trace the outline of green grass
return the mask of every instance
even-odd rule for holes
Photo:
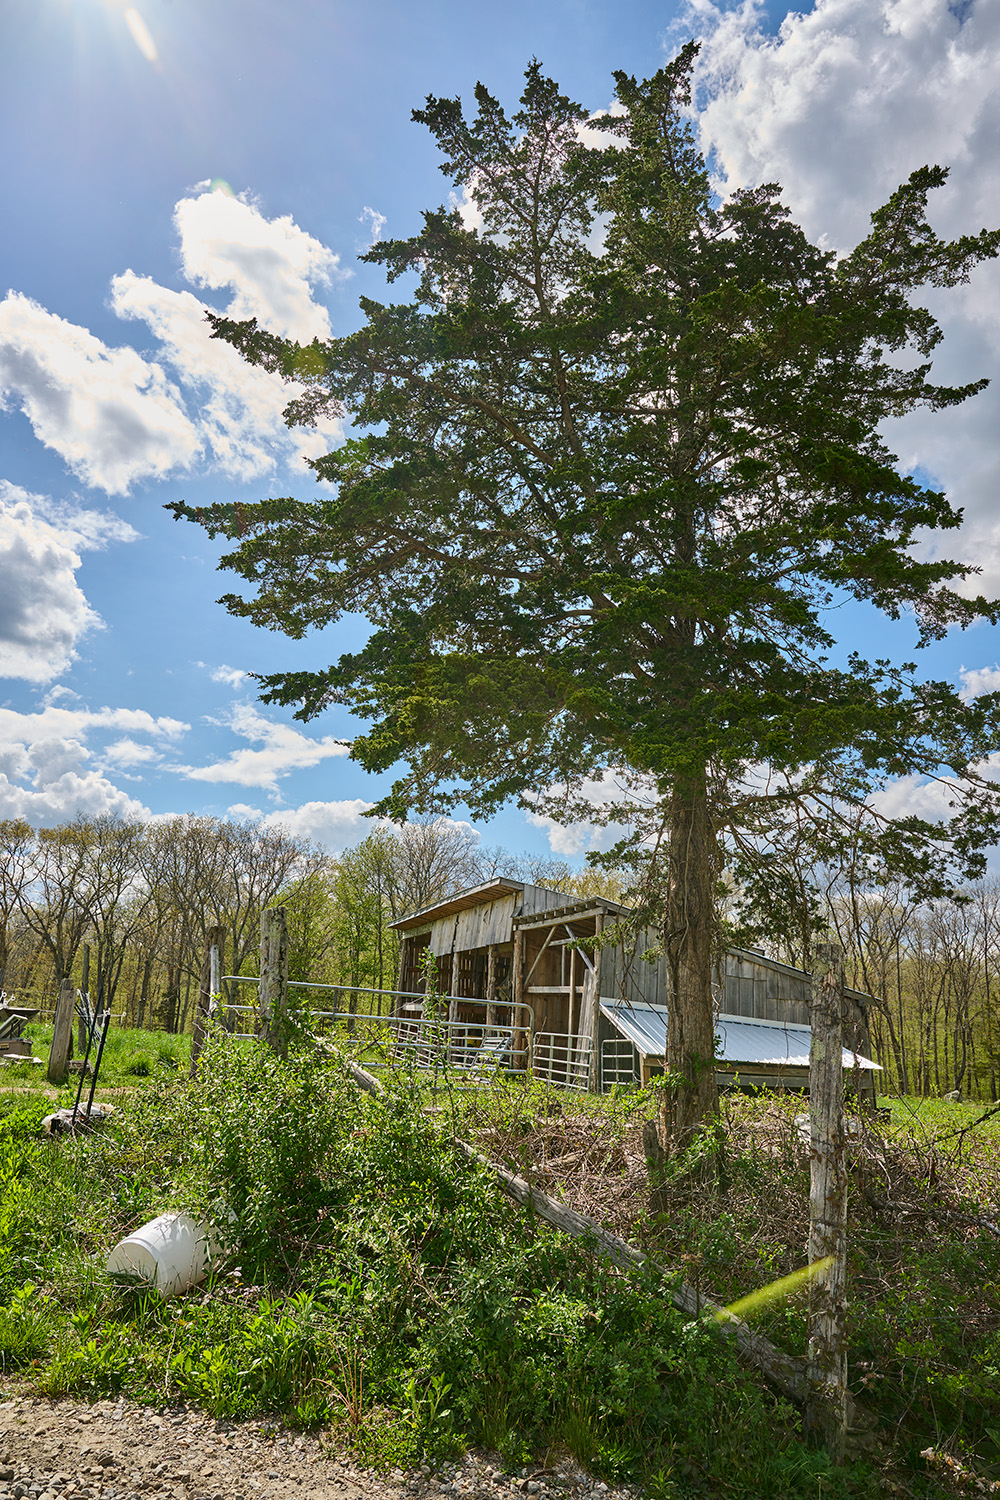
[[[135,1028],[122,1029],[112,1026],[108,1031],[98,1079],[97,1098],[104,1097],[109,1090],[140,1087],[175,1075],[189,1066],[191,1037]],[[0,1074],[0,1096],[8,1092],[46,1092],[51,1089],[46,1076],[47,1068],[27,1064],[5,1064]],[[33,1023],[25,1028],[25,1035],[32,1045],[34,1055],[47,1065],[52,1038],[52,1024]],[[73,1075],[72,1081],[61,1089],[57,1107],[74,1103],[79,1078]],[[92,1066],[96,1059],[97,1043],[95,1040],[90,1059]],[[74,1044],[74,1057],[84,1056]],[[88,1077],[84,1090],[85,1098],[91,1084]]]

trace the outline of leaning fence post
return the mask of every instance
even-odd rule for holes
[[[75,1004],[75,992],[70,978],[63,978],[54,1016],[53,1037],[49,1057],[47,1076],[49,1082],[58,1085],[64,1084],[68,1075],[68,1062],[72,1041],[72,1033]]]
[[[814,946],[811,1003],[810,1098],[811,1155],[809,1264],[823,1263],[810,1280],[807,1370],[808,1392],[803,1421],[804,1430],[825,1443],[836,1463],[844,1460],[847,1417],[846,1270],[847,1182],[844,1131],[844,1084],[842,1055],[844,1012],[843,955],[838,943],[824,943]]]
[[[262,1032],[272,1049],[281,1057],[287,1056],[290,1029],[288,1009],[288,937],[286,907],[275,907],[261,912],[259,1011]]]
[[[224,948],[226,933],[224,927],[216,926],[208,930],[199,979],[199,993],[195,1013],[191,1051],[190,1074],[192,1078],[196,1075],[197,1065],[207,1031],[208,1020],[215,1006],[220,987],[221,955]]]

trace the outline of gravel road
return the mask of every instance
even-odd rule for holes
[[[532,1500],[635,1500],[631,1492],[611,1490],[569,1462],[555,1469],[503,1474],[486,1456],[473,1454],[432,1474],[429,1468],[384,1476],[359,1469],[320,1437],[291,1432],[274,1423],[217,1421],[198,1412],[174,1408],[159,1412],[121,1400],[89,1405],[69,1400],[47,1401],[26,1395],[0,1399],[0,1500],[282,1500],[303,1495],[313,1500],[519,1500],[524,1496]]]

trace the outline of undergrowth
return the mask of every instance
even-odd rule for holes
[[[913,1473],[925,1473],[924,1450],[943,1451],[974,1467],[986,1482],[1000,1481],[1000,1115],[989,1117],[984,1106],[939,1101],[894,1100],[890,1111],[864,1121],[863,1133],[849,1157],[849,1228],[848,1365],[853,1392],[894,1439],[897,1460]],[[639,1242],[661,1263],[683,1268],[686,1280],[725,1304],[741,1299],[804,1265],[809,1221],[809,1159],[801,1128],[806,1101],[787,1095],[731,1096],[722,1103],[722,1132],[706,1132],[694,1160],[678,1163],[666,1182],[664,1211],[648,1214],[641,1127],[657,1104],[651,1091],[636,1091],[611,1102],[601,1118],[571,1109],[566,1099],[494,1099],[486,1091],[461,1103],[463,1131],[476,1133],[485,1148],[594,1219]],[[802,1293],[756,1311],[755,1322],[776,1345],[798,1355],[806,1349],[806,1295]]]
[[[103,1396],[120,1392],[156,1404],[184,1398],[221,1417],[273,1413],[299,1425],[328,1424],[363,1457],[381,1465],[444,1458],[472,1443],[497,1451],[510,1467],[565,1448],[607,1478],[637,1480],[655,1500],[678,1496],[859,1497],[878,1493],[877,1470],[861,1464],[837,1470],[797,1438],[797,1415],[739,1366],[728,1341],[673,1311],[655,1274],[626,1278],[595,1259],[583,1245],[553,1233],[500,1197],[489,1173],[459,1162],[439,1116],[427,1116],[402,1090],[379,1102],[361,1093],[328,1061],[303,1053],[282,1064],[261,1047],[236,1048],[223,1037],[210,1044],[198,1081],[155,1085],[127,1100],[104,1132],[50,1142],[36,1136],[42,1106],[23,1102],[0,1118],[0,1365],[45,1393]],[[103,1269],[107,1251],[123,1234],[172,1205],[210,1220],[229,1249],[206,1286],[171,1301],[108,1280]]]

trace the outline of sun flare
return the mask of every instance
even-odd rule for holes
[[[125,10],[124,18],[129,31],[138,49],[149,62],[154,63],[158,60],[158,50],[155,42],[145,22],[137,9],[131,6]]]

